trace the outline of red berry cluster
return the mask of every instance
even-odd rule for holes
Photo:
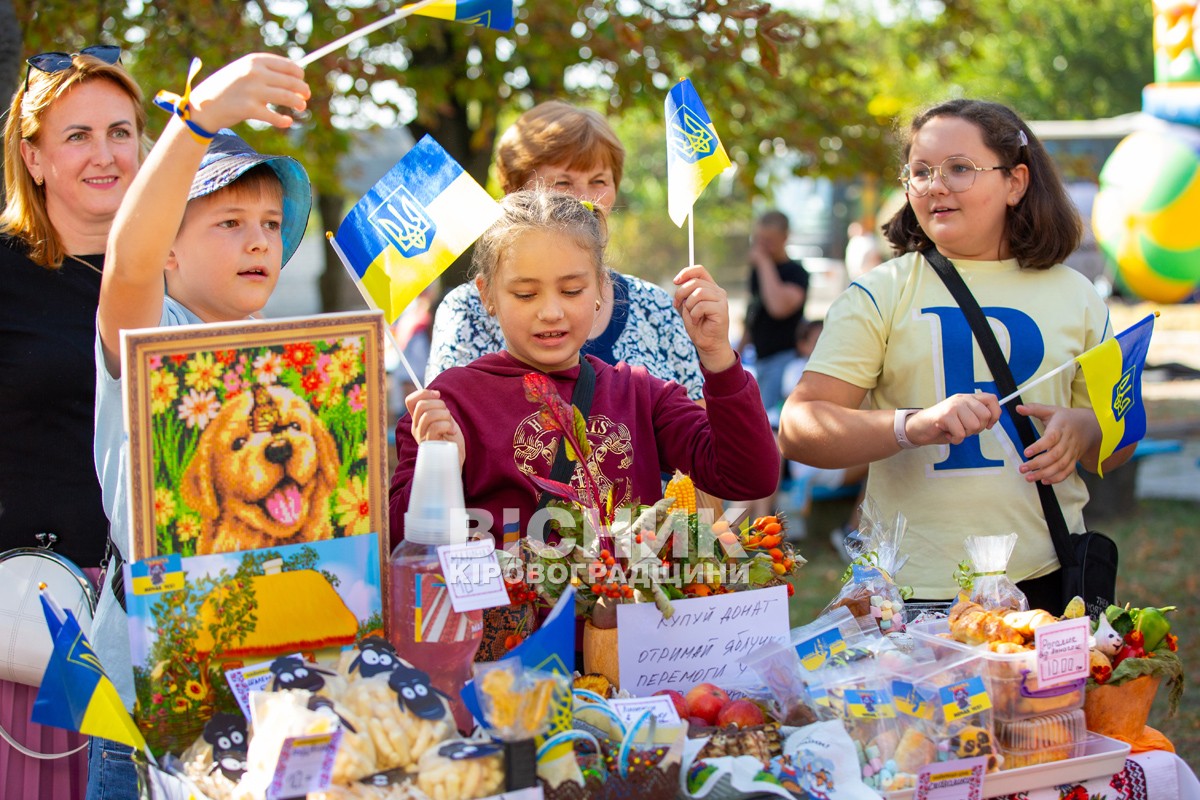
[[[609,569],[601,576],[601,580],[592,585],[592,589],[597,595],[614,599],[632,599],[634,593],[632,587],[626,583],[622,583],[616,579],[615,559],[609,550],[604,549],[599,552],[599,562]]]
[[[538,594],[523,581],[506,581],[505,585],[512,605],[518,605],[537,602],[538,598]]]

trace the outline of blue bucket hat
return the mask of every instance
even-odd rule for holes
[[[189,201],[209,194],[231,184],[247,171],[261,164],[266,164],[276,173],[283,187],[283,215],[281,234],[283,247],[282,264],[286,265],[298,248],[308,223],[312,200],[311,184],[303,166],[291,157],[259,154],[230,129],[223,129],[215,135],[204,156],[192,182],[188,197]]]

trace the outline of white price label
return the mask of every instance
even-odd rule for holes
[[[330,786],[334,762],[343,731],[339,728],[330,733],[284,739],[271,784],[267,788],[265,796],[269,800],[281,800],[285,798],[304,797],[308,792],[323,791]]]
[[[918,774],[916,786],[913,794],[914,800],[977,800],[983,796],[983,782],[987,767],[987,757],[975,757],[931,764],[921,768]]]
[[[655,695],[647,697],[616,699],[610,700],[609,704],[624,724],[628,727],[634,724],[647,711],[652,712],[658,725],[667,726],[676,726],[682,724],[678,712],[670,697],[663,695]]]
[[[438,554],[443,576],[454,612],[460,613],[494,607],[508,605],[510,601],[495,550],[494,542],[489,538],[482,541],[472,541],[461,544],[439,546]]]
[[[237,702],[247,720],[251,719],[249,695],[252,691],[266,691],[271,681],[273,676],[269,669],[271,662],[260,663],[226,671],[225,676]],[[303,659],[300,653],[294,653],[291,657]]]
[[[1090,669],[1089,638],[1091,630],[1089,617],[1083,617],[1040,626],[1035,631],[1035,645],[1037,657],[1038,690],[1089,677]]]

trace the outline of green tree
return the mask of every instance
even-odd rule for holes
[[[406,122],[416,135],[430,133],[477,179],[485,178],[502,114],[557,95],[597,101],[610,111],[659,105],[673,79],[690,75],[701,85],[725,88],[746,110],[754,107],[759,86],[743,76],[769,72],[779,65],[779,47],[804,32],[799,20],[756,0],[707,0],[703,2],[604,0],[541,0],[518,5],[518,23],[511,32],[502,33],[436,20],[413,18],[374,34],[320,60],[307,71],[314,94],[309,122],[286,134],[266,131],[254,136],[256,146],[299,154],[313,178],[321,227],[334,229],[345,205],[337,168],[357,130]],[[149,0],[81,6],[68,0],[44,0],[20,11],[29,49],[73,49],[100,38],[118,41],[128,51],[127,65],[147,90],[180,87],[189,57],[198,56],[212,69],[238,54],[267,48],[299,56],[392,10],[392,4],[350,0],[322,3],[282,0],[215,3],[210,0]],[[326,308],[341,307],[345,295],[333,280],[322,288]],[[332,259],[328,275],[341,275],[342,268]],[[744,148],[755,159],[756,143]]]

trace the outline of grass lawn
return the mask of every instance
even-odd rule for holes
[[[1118,592],[1121,599],[1135,606],[1176,605],[1180,608],[1172,616],[1173,631],[1180,637],[1180,655],[1188,672],[1195,676],[1200,668],[1200,534],[1200,505],[1193,502],[1158,500],[1140,501],[1135,511],[1124,518],[1094,523],[1117,542],[1121,559]],[[851,507],[847,502],[816,505],[808,525],[809,536],[796,546],[809,563],[797,572],[791,613],[793,626],[812,620],[836,594],[844,565],[828,543],[828,532],[847,516]],[[1180,756],[1192,766],[1200,766],[1200,687],[1190,686],[1184,695],[1178,715],[1168,719],[1164,691],[1160,691],[1149,722],[1173,741]]]

